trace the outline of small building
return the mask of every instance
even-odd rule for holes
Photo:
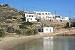
[[[25,22],[36,22],[37,20],[35,15],[33,14],[25,14]]]
[[[53,27],[40,27],[39,32],[48,33],[53,32]]]
[[[69,17],[65,17],[60,20],[64,21],[69,21]]]

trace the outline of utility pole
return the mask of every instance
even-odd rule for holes
[[[55,18],[56,16],[56,9],[55,11]]]
[[[56,9],[55,11],[55,17],[56,15]]]
[[[69,17],[71,17],[71,11],[69,11]]]
[[[33,6],[33,10],[34,12],[34,8]]]

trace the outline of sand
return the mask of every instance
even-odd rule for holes
[[[17,36],[13,37],[8,37],[0,38],[1,42],[0,40],[0,50],[7,50],[15,46],[16,45],[20,44],[31,41],[32,40],[33,40],[47,36],[54,35],[58,34],[62,32],[64,33],[65,32],[69,32],[69,30],[61,30],[63,31],[60,30],[52,33],[42,34],[27,36],[25,36],[17,37],[19,36],[15,37]]]
[[[32,40],[34,40],[45,36],[42,34],[40,35],[35,35],[27,36],[15,37],[9,37],[1,38],[0,45],[0,50],[7,50],[15,46],[16,45],[20,44],[31,41]]]

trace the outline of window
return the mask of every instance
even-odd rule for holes
[[[37,13],[37,15],[41,15],[41,13]]]
[[[38,14],[41,15],[41,13]]]
[[[32,21],[32,18],[31,19]]]
[[[50,15],[50,13],[47,14]]]
[[[47,15],[47,13],[44,14]]]
[[[31,17],[31,15],[28,16]]]
[[[25,16],[28,17],[28,15]]]
[[[44,15],[44,13],[41,14]]]
[[[51,33],[51,28],[50,31]]]
[[[33,15],[32,16],[33,18]]]
[[[39,13],[36,14],[39,15]]]

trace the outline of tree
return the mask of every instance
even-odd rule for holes
[[[34,35],[38,34],[38,30],[37,29],[33,29],[34,33],[33,31],[33,35]]]
[[[0,37],[4,37],[5,36],[5,32],[4,29],[0,29]]]
[[[29,28],[26,32],[26,34],[29,35],[27,36],[32,35],[33,31],[30,29]]]

